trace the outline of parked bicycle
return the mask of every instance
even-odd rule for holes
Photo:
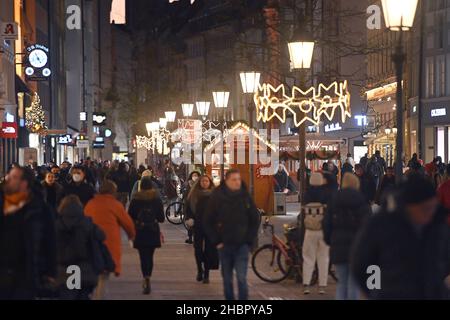
[[[266,218],[262,226],[263,230],[270,229],[272,239],[272,243],[263,245],[254,252],[251,263],[253,270],[257,277],[266,282],[273,283],[277,283],[282,281],[291,276],[298,282],[302,282],[302,264],[303,266],[301,239],[301,231],[299,226],[294,226],[284,225],[284,234],[287,241],[283,240],[274,233],[274,225],[270,223],[270,219]],[[311,285],[316,284],[318,279],[317,266],[312,278]],[[337,282],[333,266],[330,265],[329,275]]]

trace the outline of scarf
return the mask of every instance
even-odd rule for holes
[[[11,195],[5,194],[4,196],[4,200],[3,211],[5,216],[10,215],[16,212],[22,208],[27,203],[28,197],[29,196],[27,192],[17,192],[19,193],[9,194]]]

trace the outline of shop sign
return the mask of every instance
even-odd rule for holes
[[[14,22],[1,22],[0,25],[0,38],[6,40],[18,40],[18,24]]]
[[[76,147],[81,149],[85,149],[89,148],[90,145],[89,140],[77,140],[76,145]]]
[[[72,143],[73,141],[72,136],[69,134],[65,135],[63,135],[58,137],[57,142],[57,144],[63,145],[67,145]]]
[[[331,124],[325,125],[324,130],[326,132],[330,132],[342,130],[342,128],[340,124],[341,123],[334,123],[336,124]]]
[[[18,138],[17,127],[17,123],[13,122],[3,122],[2,125],[1,133],[0,134],[0,138],[16,139]]]
[[[107,121],[106,113],[100,113],[96,112],[98,113],[93,113],[93,125],[96,126],[101,126],[106,125],[106,119]]]
[[[432,109],[431,112],[431,117],[437,117],[446,116],[446,108],[439,108],[437,109]]]

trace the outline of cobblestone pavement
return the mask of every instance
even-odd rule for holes
[[[125,238],[123,242],[123,255],[122,259],[123,273],[119,278],[112,277],[108,284],[107,299],[118,300],[140,300],[144,299],[163,300],[223,300],[222,286],[220,271],[211,271],[210,284],[204,284],[196,282],[196,270],[193,246],[185,244],[186,230],[181,226],[175,226],[166,222],[160,226],[165,237],[165,242],[160,250],[159,248],[155,255],[155,263],[152,281],[152,294],[148,296],[141,295],[141,288],[142,282],[137,251],[131,248]],[[333,299],[335,288],[334,280],[330,280],[326,295],[318,295],[314,289],[309,296],[303,295],[301,286],[293,280],[286,280],[277,284],[266,283],[257,278],[249,265],[248,276],[250,299],[286,299],[290,300]],[[278,234],[282,232],[282,224],[295,221],[295,216],[291,214],[296,211],[295,205],[290,205],[290,214],[286,216],[278,216],[271,219]],[[270,242],[270,235],[260,233],[259,245]]]

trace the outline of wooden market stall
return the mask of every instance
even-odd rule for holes
[[[228,129],[224,136],[225,142],[224,150],[225,164],[225,172],[231,168],[234,168],[239,170],[243,179],[247,186],[249,186],[251,174],[253,176],[254,186],[254,199],[257,207],[269,214],[273,213],[274,209],[273,180],[273,172],[272,164],[262,164],[258,155],[264,153],[270,157],[272,151],[275,151],[275,147],[266,139],[260,136],[254,131],[252,131],[252,138],[250,138],[250,129],[245,123],[239,122]],[[222,139],[218,138],[210,143],[205,149],[204,154],[207,173],[212,176],[216,184],[220,181],[220,154]],[[252,158],[254,163],[252,172],[250,172],[250,154],[249,152],[250,140],[253,140]],[[269,175],[265,173],[272,173]]]

